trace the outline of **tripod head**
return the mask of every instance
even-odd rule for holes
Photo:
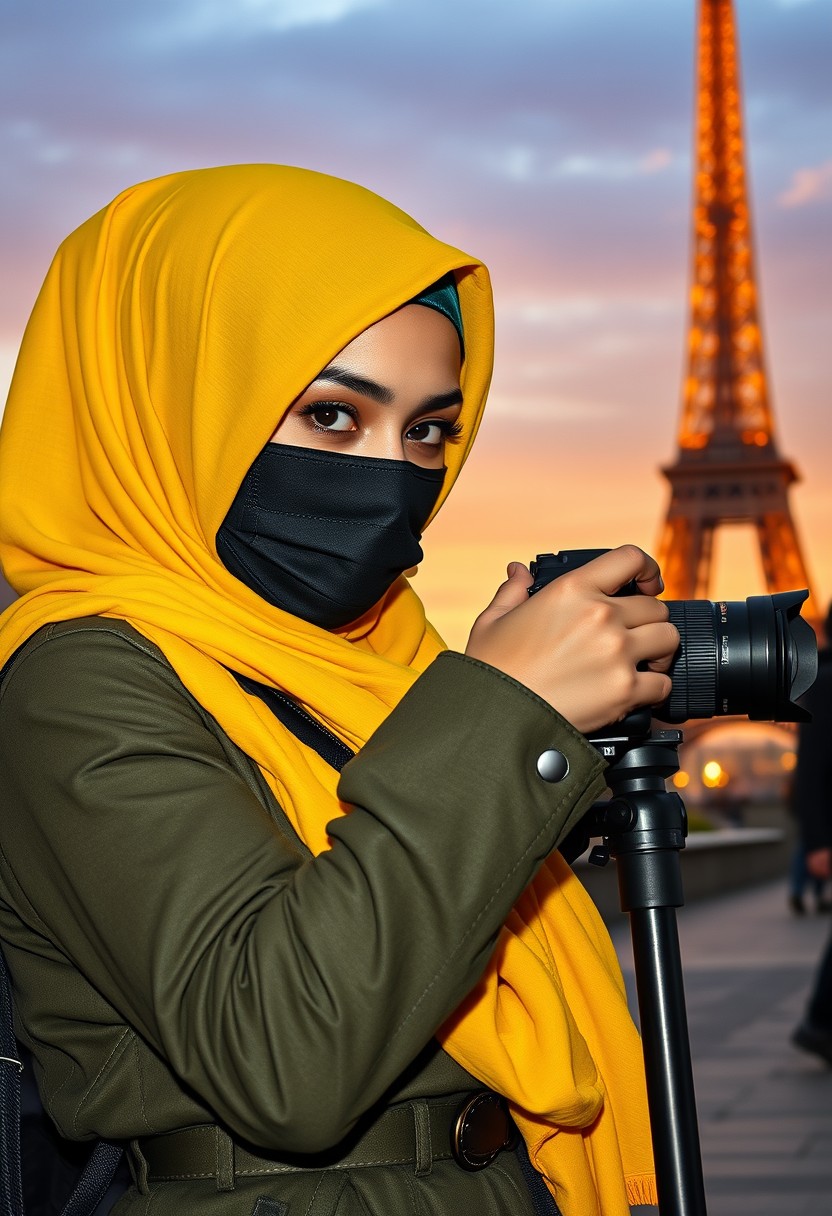
[[[684,738],[680,729],[657,729],[647,709],[632,712],[620,722],[588,738],[608,763],[605,779],[612,798],[595,803],[559,847],[569,862],[585,852],[592,838],[602,838],[591,850],[588,861],[602,867],[612,858],[616,859],[622,910],[660,906],[679,907],[684,903],[677,853],[684,848],[688,829],[686,808],[678,792],[667,790],[666,783],[679,768],[678,750]]]
[[[589,740],[608,761],[606,779],[612,798],[593,804],[586,818],[585,830],[589,837],[601,836],[603,843],[594,847],[589,859],[593,864],[606,865],[611,856],[616,859],[622,910],[628,912],[636,908],[683,906],[684,902],[678,856],[687,835],[687,812],[679,793],[666,789],[666,782],[679,768],[678,750],[684,735],[677,729],[652,730],[648,710],[631,714],[616,728],[612,728]]]

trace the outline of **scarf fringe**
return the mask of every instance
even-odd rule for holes
[[[658,1205],[658,1198],[655,1174],[642,1174],[640,1175],[627,1175],[625,1179],[628,1202],[632,1205]]]

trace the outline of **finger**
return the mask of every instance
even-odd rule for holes
[[[643,625],[631,631],[629,641],[631,652],[637,663],[646,664],[649,671],[667,671],[671,664],[678,650],[680,640],[679,633],[675,626],[668,621]]]
[[[667,603],[652,596],[642,595],[619,597],[615,601],[620,620],[628,629],[634,629],[644,625],[668,621],[670,611]]]
[[[658,565],[655,560],[637,546],[627,544],[612,550],[594,559],[575,573],[589,580],[593,586],[606,595],[613,595],[629,582],[635,580],[644,595],[658,595],[663,587]]]
[[[660,672],[647,671],[638,673],[635,686],[637,699],[634,703],[634,707],[644,705],[657,705],[669,698],[672,690],[672,682],[669,676]]]
[[[486,616],[499,617],[512,610],[528,600],[528,587],[532,585],[534,581],[527,567],[519,562],[510,562],[507,569],[508,578],[501,584],[491,602],[480,616]]]
[[[665,589],[664,581],[658,564],[653,559],[649,559],[653,562],[656,570],[645,577],[636,577],[636,583],[643,595],[656,596],[662,594]]]
[[[522,578],[525,588],[533,584],[533,579],[529,570],[522,562],[512,561],[508,563],[507,569],[508,581],[517,578]]]

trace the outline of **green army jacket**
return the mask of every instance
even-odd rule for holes
[[[582,736],[531,691],[488,666],[450,651],[438,657],[340,776],[339,796],[355,808],[330,826],[332,849],[315,859],[299,840],[255,765],[188,693],[160,651],[125,623],[100,617],[46,625],[18,652],[0,687],[0,928],[13,981],[20,1036],[34,1055],[43,1103],[64,1137],[127,1140],[217,1121],[244,1142],[288,1153],[316,1153],[336,1145],[372,1105],[470,1090],[477,1083],[435,1043],[434,1032],[479,979],[512,904],[545,857],[603,789],[603,762]],[[418,1212],[463,1211],[453,1186],[495,1188],[494,1169],[468,1176],[450,1161],[446,1195],[419,1199]],[[193,1183],[165,1184],[153,1197],[153,1213],[203,1211]],[[283,1180],[274,1212],[329,1212],[312,1201],[311,1181]],[[540,779],[536,757],[552,747],[566,755],[569,773],[556,784]],[[480,1198],[469,1211],[521,1212],[512,1180],[512,1201]],[[211,1212],[252,1212],[256,1196],[239,1190]],[[359,1205],[338,1212],[398,1211],[366,1189]],[[121,1202],[150,1205],[147,1188]]]

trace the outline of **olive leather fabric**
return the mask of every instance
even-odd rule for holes
[[[331,850],[315,858],[297,837],[254,764],[189,694],[158,649],[121,620],[92,617],[46,625],[17,653],[0,687],[0,930],[13,980],[19,1036],[34,1056],[43,1103],[63,1136],[128,1141],[194,1125],[218,1123],[241,1143],[289,1154],[328,1153],[376,1108],[481,1088],[436,1042],[432,1035],[477,982],[511,906],[544,859],[604,789],[603,760],[549,705],[501,672],[452,651],[439,655],[340,776],[339,796],[354,809],[330,825]],[[437,1161],[426,1174],[399,1166],[304,1172],[274,1179],[241,1178],[227,1191],[214,1180],[150,1182],[128,1191],[118,1213],[289,1214],[532,1213],[518,1159],[507,1151],[481,1173],[467,1173],[453,1161]],[[537,756],[554,747],[567,756],[569,773],[558,783],[543,782],[536,770]]]

